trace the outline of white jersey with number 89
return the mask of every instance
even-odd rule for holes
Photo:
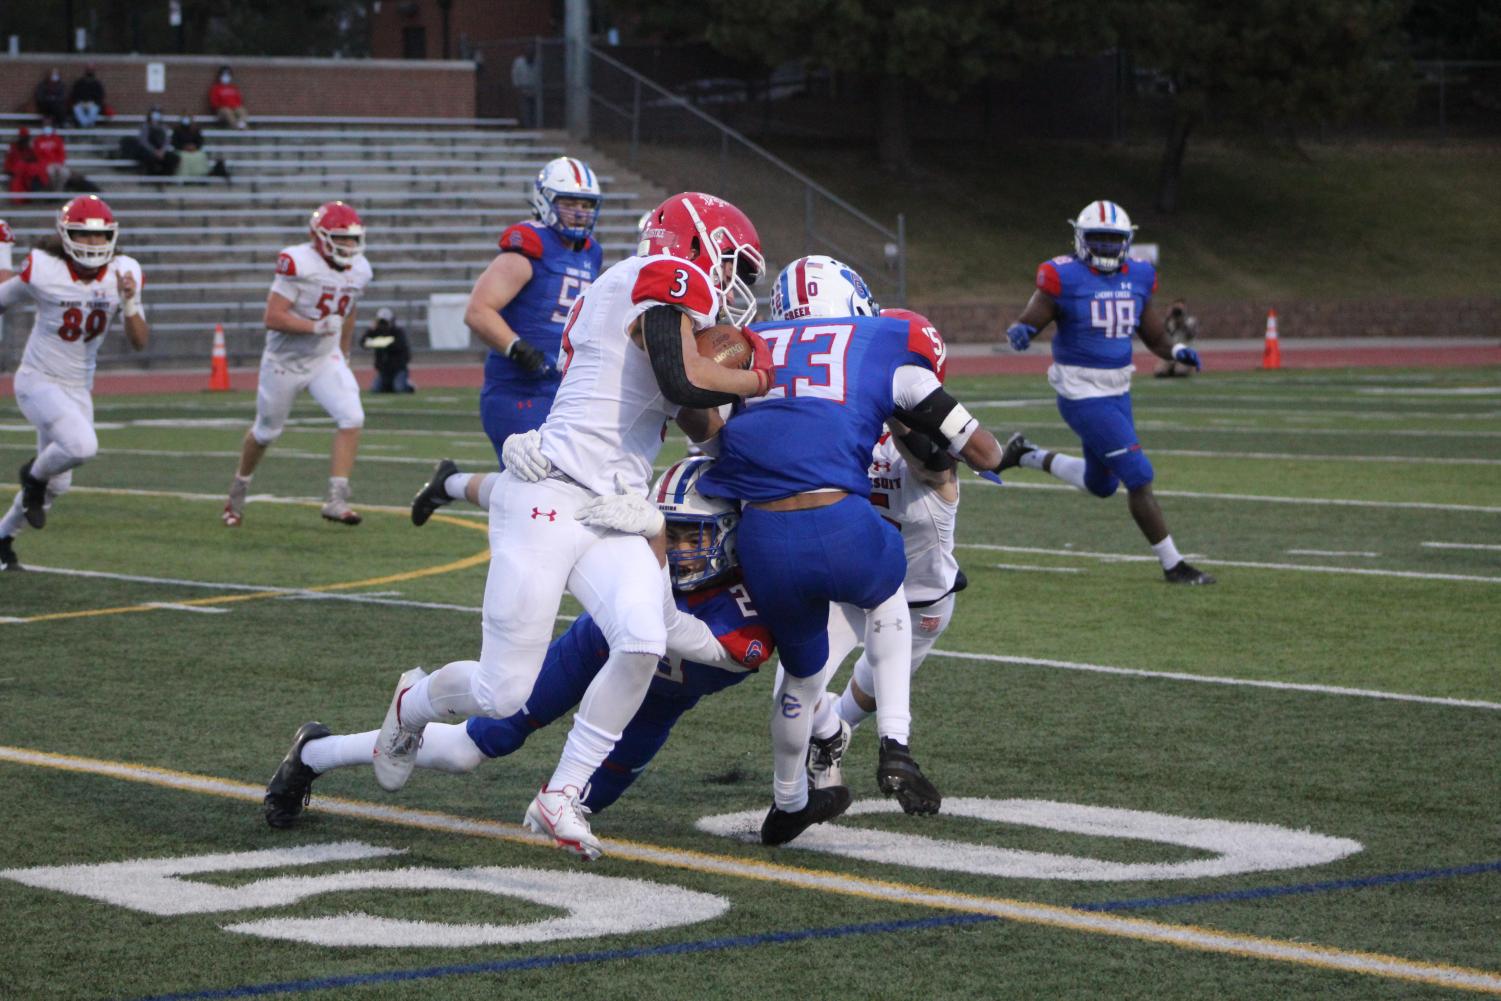
[[[292,313],[314,322],[334,313],[342,317],[350,315],[373,276],[371,267],[363,254],[357,255],[347,269],[339,270],[330,265],[310,242],[286,248],[279,255],[274,279],[270,291],[289,299]],[[283,366],[304,372],[338,349],[339,337],[291,334],[267,330],[266,354]]]
[[[92,279],[82,279],[72,264],[41,250],[32,250],[17,275],[0,286],[0,309],[9,308],[29,296],[38,310],[19,366],[59,384],[91,389],[98,351],[122,305],[118,277],[124,273],[133,276],[138,294],[144,282],[140,265],[130,256],[116,255]]]

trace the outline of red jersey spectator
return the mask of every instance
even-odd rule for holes
[[[16,194],[12,198],[13,204],[22,204],[27,200],[21,193],[44,189],[48,186],[48,174],[46,165],[42,163],[32,145],[29,129],[23,126],[18,131],[16,140],[11,143],[4,160],[4,170],[10,177],[9,189]]]
[[[220,66],[215,82],[211,86],[209,92],[209,102],[211,109],[223,125],[244,130],[247,126],[247,116],[243,103],[243,98],[239,88],[233,81],[232,71],[228,65]]]

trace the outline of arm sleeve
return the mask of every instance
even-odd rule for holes
[[[900,436],[901,445],[922,463],[926,469],[936,473],[944,472],[955,468],[957,462],[934,438],[919,430],[912,429],[905,435]]]
[[[736,402],[734,395],[701,389],[689,380],[685,369],[680,328],[680,310],[667,306],[652,306],[642,315],[642,332],[647,351],[659,388],[666,399],[677,405],[698,408],[710,408]]]
[[[667,655],[715,668],[732,668],[740,666],[705,622],[679,609],[672,593],[670,572],[665,567],[662,572],[664,597],[664,617],[667,628]]]
[[[932,373],[915,366],[902,366],[897,369],[895,392],[898,418],[910,427],[922,432],[945,446],[951,455],[959,455],[979,425],[964,407],[941,387]],[[908,401],[926,386],[929,390],[928,394],[915,402]],[[902,375],[909,369],[919,375]],[[927,383],[918,376],[927,376]]]

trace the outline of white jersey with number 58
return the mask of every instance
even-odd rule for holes
[[[71,263],[40,250],[31,251],[19,272],[0,286],[0,309],[9,308],[29,297],[35,302],[37,313],[19,366],[59,384],[91,389],[98,351],[122,303],[117,278],[122,274],[132,274],[138,293],[144,282],[140,265],[130,256],[116,255],[90,280],[81,279]]]
[[[270,291],[290,300],[292,312],[305,319],[316,321],[332,314],[348,317],[374,274],[364,254],[357,255],[350,267],[340,270],[333,267],[310,242],[285,248],[278,256],[275,278]],[[287,367],[305,371],[338,349],[338,337],[290,334],[267,330],[266,354],[277,362]]]
[[[712,326],[719,311],[720,295],[703,271],[692,263],[667,255],[629,258],[610,267],[575,301],[563,334],[559,364],[564,376],[541,432],[541,450],[555,467],[597,494],[614,493],[613,476],[618,472],[633,491],[645,494],[652,477],[652,465],[663,441],[665,424],[680,408],[663,397],[645,349],[630,338],[630,325],[648,309],[666,304],[688,313],[696,331]]]

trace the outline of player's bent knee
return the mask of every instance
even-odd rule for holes
[[[1085,488],[1094,496],[1102,499],[1107,498],[1115,494],[1121,482],[1115,475],[1107,474],[1099,476],[1085,475]]]
[[[486,672],[475,674],[472,687],[472,694],[485,716],[502,719],[511,715],[523,707],[531,694],[535,678],[516,674],[497,676]]]
[[[251,436],[261,448],[268,447],[278,439],[282,432],[282,426],[273,426],[257,421],[250,430]]]
[[[1125,484],[1128,491],[1135,491],[1151,484],[1154,479],[1154,471],[1150,462],[1140,451],[1136,451],[1124,462],[1115,471],[1121,482]]]
[[[357,418],[347,418],[339,420],[335,423],[339,431],[361,430],[365,423],[363,414]]]
[[[619,610],[610,623],[601,623],[611,650],[629,653],[646,654],[661,657],[666,653],[666,632],[660,602],[646,602],[631,605]]]

